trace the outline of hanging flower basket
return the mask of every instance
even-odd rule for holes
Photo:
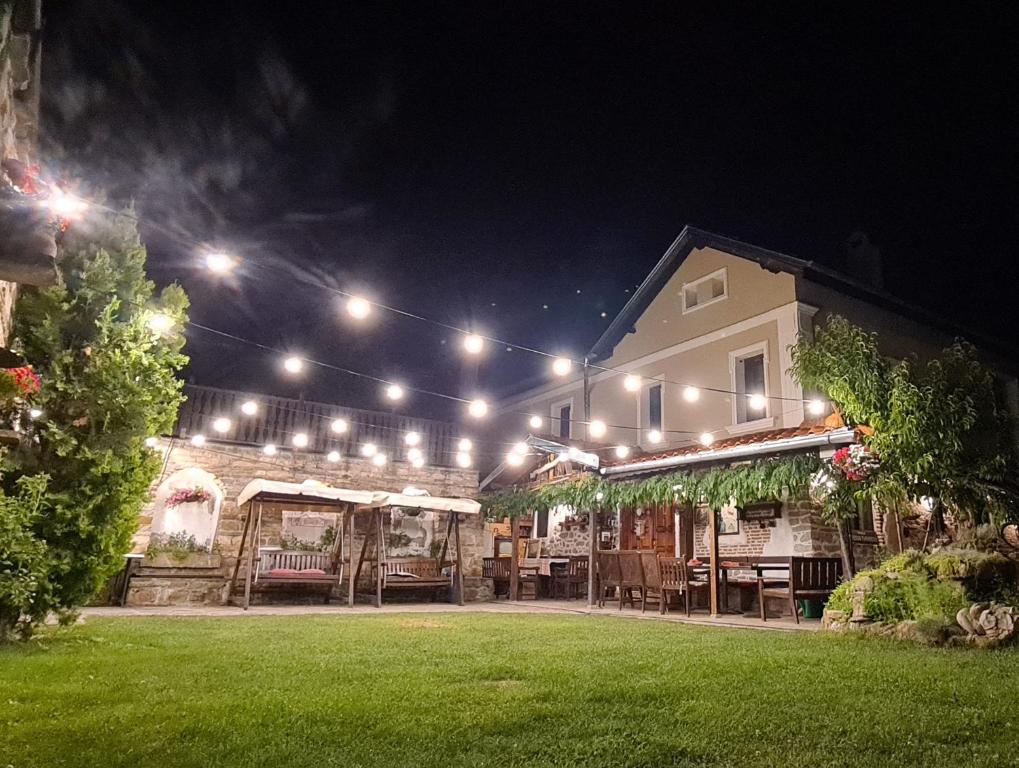
[[[202,503],[208,501],[212,498],[212,494],[204,488],[197,486],[192,488],[176,489],[168,496],[164,504],[166,508],[174,508],[186,503]]]

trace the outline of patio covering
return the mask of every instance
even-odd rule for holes
[[[466,514],[480,514],[480,504],[472,499],[410,495],[380,491],[357,490],[330,486],[313,481],[294,483],[261,479],[256,479],[249,482],[237,497],[238,507],[259,496],[292,498],[297,497],[319,500],[349,503],[364,507],[397,506],[407,508]]]

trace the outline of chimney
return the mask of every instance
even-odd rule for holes
[[[866,233],[857,230],[849,236],[844,245],[847,270],[848,274],[864,284],[877,289],[883,289],[882,259],[880,249],[872,243]]]

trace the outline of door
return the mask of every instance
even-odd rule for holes
[[[646,508],[639,516],[635,509],[623,509],[621,517],[620,548],[630,550],[652,550],[663,556],[672,557],[675,552],[675,531],[673,506],[669,505]]]

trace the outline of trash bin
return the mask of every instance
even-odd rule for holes
[[[810,600],[800,600],[799,602],[803,617],[807,619],[820,619],[823,615],[823,604],[822,600],[812,599]]]

